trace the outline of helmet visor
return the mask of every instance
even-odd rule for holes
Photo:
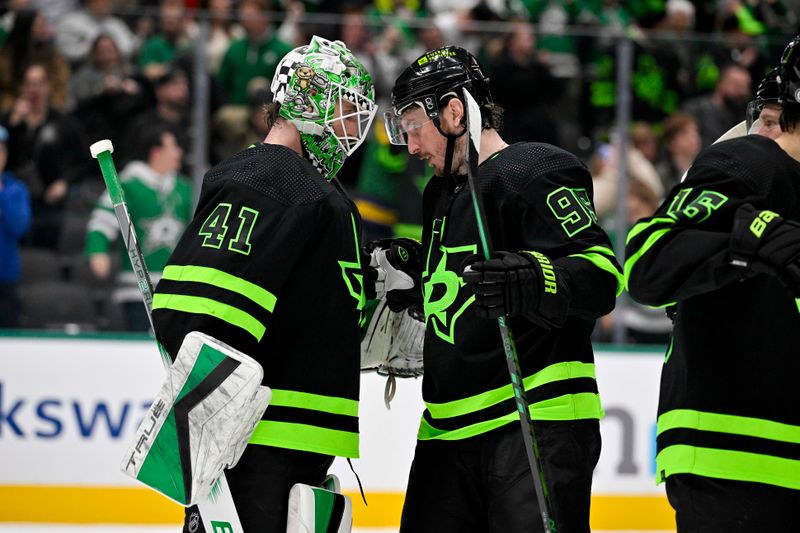
[[[748,103],[746,113],[746,124],[748,133],[752,133],[754,124],[758,121],[761,111],[763,107],[763,102],[757,100],[753,100]]]
[[[384,113],[384,120],[385,128],[391,144],[404,146],[408,144],[408,136],[416,133],[427,123],[432,121],[431,117],[427,115],[421,102],[413,102],[396,111]]]

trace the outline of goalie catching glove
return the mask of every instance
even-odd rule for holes
[[[765,210],[757,211],[751,204],[743,204],[735,213],[729,248],[732,265],[756,273],[762,273],[774,276],[796,297],[800,296],[800,224],[786,219],[771,211]]]
[[[365,253],[369,256],[369,266],[366,270],[365,277],[368,283],[367,299],[381,299],[385,296],[392,311],[398,312],[411,306],[422,302],[421,290],[422,254],[421,244],[413,239],[403,238],[378,240],[368,243],[364,249]]]
[[[136,434],[135,440],[124,457],[122,465],[123,472],[184,506],[193,505],[205,499],[225,468],[230,468],[238,462],[255,428],[271,399],[271,389],[262,386],[263,370],[260,364],[246,355],[207,335],[195,331],[187,334],[166,379]]]
[[[417,377],[423,374],[423,348],[425,333],[425,319],[420,307],[414,306],[398,312],[392,311],[388,299],[381,299],[375,309],[361,344],[361,371],[377,371],[378,375],[388,376],[383,399],[388,410],[396,391],[395,378]]]
[[[549,258],[540,252],[515,252],[495,252],[495,257],[489,260],[483,260],[481,256],[474,255],[469,257],[462,263],[463,270],[463,279],[475,294],[475,314],[483,318],[494,319],[504,316],[516,317],[523,316],[543,328],[550,329],[562,327],[567,319],[571,294],[566,271],[551,262]]]
[[[398,312],[392,311],[387,299],[381,299],[375,309],[361,344],[361,371],[376,371],[381,375],[401,377],[417,377],[423,374],[423,345],[425,333],[424,316],[419,308],[414,307]]]

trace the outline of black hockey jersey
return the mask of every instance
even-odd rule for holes
[[[246,150],[217,165],[206,174],[196,214],[171,257],[154,296],[153,315],[157,337],[174,357],[188,331],[202,331],[255,358],[264,367],[264,384],[272,388],[272,401],[250,442],[345,457],[358,457],[359,343],[364,301],[359,249],[360,221],[354,205],[335,185],[325,181],[311,165],[292,150],[278,145],[261,144]]]
[[[800,222],[800,164],[785,153],[773,140],[753,135],[710,146],[697,157],[684,182],[676,186],[654,216],[640,221],[629,231],[625,267],[627,285],[633,298],[647,305],[664,306],[677,302],[673,335],[662,370],[657,439],[657,477],[660,482],[673,474],[688,473],[716,478],[766,483],[800,490],[800,388],[797,384],[800,367],[800,314],[792,296],[773,276],[745,276],[741,270],[730,266],[729,245],[734,213],[743,203],[751,203],[757,209],[767,209]]]
[[[593,353],[590,338],[595,319],[613,309],[616,292],[621,289],[622,276],[605,232],[597,225],[592,202],[592,181],[586,167],[574,156],[551,145],[519,142],[504,149],[479,166],[479,176],[491,238],[496,250],[542,252],[566,271],[572,290],[570,315],[564,328],[548,331],[521,317],[511,321],[533,420],[569,420],[602,417],[602,411],[596,385]],[[480,241],[468,185],[464,176],[449,178],[434,177],[426,188],[423,200],[424,222],[423,245],[427,253],[423,281],[424,307],[427,324],[424,351],[423,397],[426,405],[418,439],[461,439],[478,435],[518,420],[497,321],[475,317],[474,295],[461,279],[463,259],[480,251]]]

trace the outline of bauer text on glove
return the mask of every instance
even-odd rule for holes
[[[789,290],[794,296],[800,296],[800,224],[786,219],[771,211],[765,210],[756,210],[750,203],[740,206],[735,215],[730,243],[731,264],[754,273],[762,273],[776,276]]]

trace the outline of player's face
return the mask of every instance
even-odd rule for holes
[[[357,109],[356,105],[347,100],[339,99],[336,104],[334,111],[334,116],[338,119],[334,121],[333,126],[336,135],[340,137],[346,137],[359,138],[359,133],[358,129],[359,123],[359,119],[356,113]]]
[[[407,148],[410,154],[414,155],[426,162],[434,169],[436,175],[445,175],[445,157],[447,145],[447,138],[440,133],[433,121],[426,114],[420,106],[411,106],[407,111],[403,112],[401,119],[403,129],[407,132]],[[450,118],[446,107],[440,115],[441,127],[446,132],[458,133],[464,128],[459,126]],[[456,141],[451,168],[458,169],[463,159],[465,136],[461,135]]]
[[[759,125],[754,133],[773,139],[777,139],[781,135],[782,131],[780,127],[780,123],[781,107],[776,104],[769,103],[764,105],[759,115]]]

